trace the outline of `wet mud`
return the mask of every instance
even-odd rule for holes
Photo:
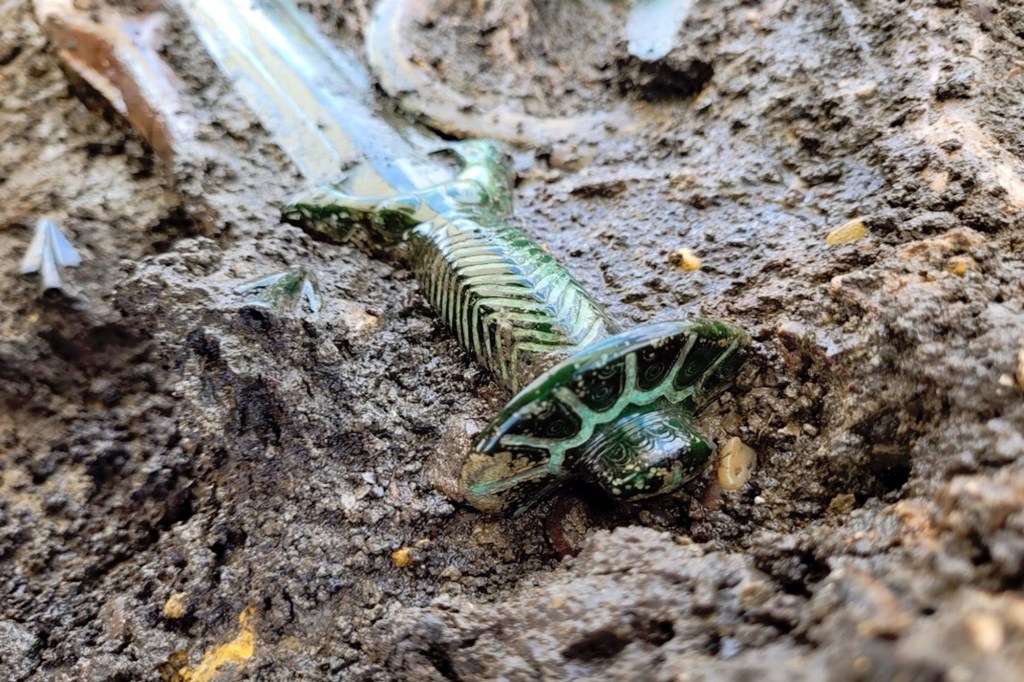
[[[612,110],[621,122],[518,150],[517,217],[625,325],[697,313],[728,318],[750,330],[757,350],[733,388],[701,418],[718,443],[736,435],[757,452],[757,470],[742,490],[718,490],[713,469],[677,495],[627,506],[580,487],[515,520],[487,517],[452,499],[444,442],[481,427],[506,398],[434,317],[408,271],[382,248],[322,243],[279,221],[279,205],[302,179],[213,65],[173,4],[152,4],[168,15],[164,57],[181,79],[196,133],[185,152],[166,162],[61,63],[24,1],[0,0],[0,261],[0,475],[0,677],[7,679],[519,679],[1018,680],[1024,673],[1024,238],[1024,7],[986,1],[693,2],[662,56],[629,48],[627,4],[586,2],[422,2],[420,19],[408,23],[407,57],[471,100],[548,118]],[[75,295],[39,294],[37,280],[15,271],[41,213],[61,223],[85,260],[67,275]],[[239,282],[301,263],[318,273],[325,307],[271,312],[233,291]],[[301,4],[339,44],[357,49],[372,15],[367,2]],[[701,261],[698,269],[680,267],[684,247]]]

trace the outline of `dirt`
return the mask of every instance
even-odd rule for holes
[[[165,57],[183,79],[200,130],[190,153],[164,167],[133,131],[65,73],[23,1],[0,0],[0,277],[0,675],[5,679],[901,679],[1020,679],[1024,673],[1024,466],[1024,9],[1011,3],[958,1],[694,2],[669,54],[648,63],[628,53],[621,3],[523,2],[440,3],[434,20],[411,27],[410,48],[451,87],[487,102],[504,93],[511,109],[555,117],[615,106],[629,113],[630,126],[520,152],[516,215],[626,325],[699,312],[746,325],[757,341],[756,357],[703,421],[718,442],[737,435],[758,453],[758,468],[745,489],[723,494],[708,475],[677,495],[626,507],[579,488],[517,520],[485,516],[443,495],[439,444],[454,424],[486,422],[506,398],[435,319],[403,265],[359,246],[323,244],[279,222],[277,206],[302,180],[215,68],[172,5]],[[35,219],[45,212],[62,224],[86,260],[66,275],[77,295],[39,294],[36,279],[15,273]],[[301,263],[317,271],[325,309],[270,313],[232,291],[245,279]],[[356,47],[368,16],[365,2],[304,4],[340,44]],[[857,218],[868,236],[831,246],[826,235]],[[702,267],[684,272],[672,258],[681,247],[693,250]]]

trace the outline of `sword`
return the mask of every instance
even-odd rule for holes
[[[513,189],[509,160],[500,145],[482,140],[443,144],[460,162],[461,172],[442,176],[421,151],[441,141],[374,107],[368,78],[354,60],[332,45],[286,0],[180,1],[210,53],[307,179],[321,185],[290,204],[284,216],[330,236],[344,235],[353,224],[362,224],[382,238],[409,240],[412,266],[426,297],[467,349],[516,395],[486,428],[464,462],[458,488],[466,500],[483,511],[523,513],[571,478],[585,478],[626,500],[672,492],[706,468],[714,449],[692,424],[692,415],[732,380],[751,341],[744,331],[722,322],[697,318],[653,324],[622,332],[571,274],[510,221]],[[292,293],[305,284],[303,269],[296,275],[277,275],[272,285]],[[364,163],[343,188],[324,184],[361,159]],[[249,286],[271,285],[267,278]]]
[[[441,183],[452,174],[442,165],[430,162],[424,153],[444,145],[441,139],[405,122],[399,115],[375,106],[371,79],[358,60],[331,44],[291,2],[280,0],[180,0],[180,5],[215,62],[309,183],[320,184],[338,181],[344,171],[362,162],[367,162],[348,187],[354,192],[366,193],[364,186],[379,191],[381,181],[394,191],[410,190]]]

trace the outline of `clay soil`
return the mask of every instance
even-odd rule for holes
[[[515,521],[486,516],[445,495],[444,440],[489,418],[506,398],[434,317],[402,263],[365,246],[324,244],[279,221],[279,203],[303,184],[299,174],[209,60],[172,2],[165,58],[180,75],[200,129],[192,149],[169,167],[62,67],[24,0],[0,0],[0,520],[0,678],[7,680],[577,679],[652,680],[1021,680],[1024,672],[1024,5],[984,0],[696,0],[666,55],[648,63],[630,55],[624,35],[627,4],[591,1],[437,2],[408,32],[409,52],[446,85],[482,103],[545,118],[617,110],[625,123],[518,152],[517,217],[626,325],[696,313],[728,318],[751,330],[756,351],[735,385],[702,419],[718,443],[736,435],[758,452],[757,470],[743,490],[722,492],[712,471],[675,496],[627,506],[577,487]],[[61,223],[84,256],[83,266],[65,273],[75,295],[39,294],[36,278],[15,274],[36,218],[44,213]],[[301,263],[318,273],[326,302],[320,313],[260,309],[232,291],[239,281]],[[367,17],[366,2],[303,4],[338,44],[358,49]],[[825,237],[851,220],[864,225],[863,237],[837,245]],[[672,255],[685,247],[701,258],[701,268],[687,272]]]

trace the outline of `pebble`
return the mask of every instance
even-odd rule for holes
[[[399,568],[405,568],[412,564],[413,561],[410,549],[406,547],[402,547],[392,552],[390,556],[392,563]]]
[[[170,595],[165,602],[162,609],[162,613],[165,618],[173,620],[179,619],[185,616],[187,612],[185,600],[185,594],[181,592],[175,592]]]
[[[992,654],[1002,648],[1005,640],[1005,630],[1002,622],[994,616],[989,614],[973,613],[966,616],[965,625],[969,636],[975,648],[983,653]]]
[[[855,95],[862,100],[870,99],[876,95],[878,91],[878,84],[875,82],[868,82],[855,91]]]
[[[702,262],[700,258],[693,253],[689,248],[680,248],[670,258],[671,262],[684,271],[689,272],[698,270],[701,266]]]
[[[333,365],[338,363],[341,359],[341,354],[336,344],[328,340],[318,346],[316,350],[318,363],[324,365]]]
[[[963,255],[959,255],[949,258],[946,264],[946,270],[954,275],[962,277],[969,271],[974,271],[978,269],[978,264],[971,256]]]
[[[850,243],[858,241],[868,235],[867,227],[862,219],[856,218],[834,229],[828,233],[825,240],[827,245],[837,245]]]
[[[1019,388],[1024,389],[1024,349],[1021,349],[1018,353],[1017,359],[1018,363],[1017,369],[1015,375],[1015,379]]]
[[[718,480],[722,488],[727,491],[739,490],[748,482],[756,466],[756,452],[737,437],[731,437],[721,448],[717,472]]]

